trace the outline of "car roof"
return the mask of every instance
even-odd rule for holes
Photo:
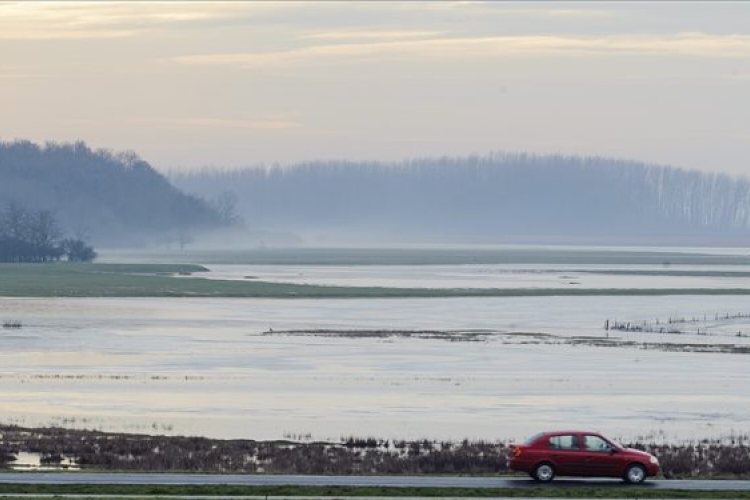
[[[581,434],[602,435],[602,433],[598,431],[584,430],[557,430],[555,431],[546,431],[541,433],[540,436],[568,435],[571,434]]]

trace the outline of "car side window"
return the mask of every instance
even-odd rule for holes
[[[578,441],[578,437],[575,435],[559,435],[557,436],[553,436],[549,438],[549,446],[551,449],[570,450],[578,450],[579,446]]]
[[[610,444],[600,437],[591,435],[585,435],[583,439],[584,441],[584,447],[586,451],[601,452],[608,452],[611,448]]]

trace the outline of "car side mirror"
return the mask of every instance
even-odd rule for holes
[[[613,447],[609,449],[609,453],[611,454],[615,454],[618,453],[618,449]]]

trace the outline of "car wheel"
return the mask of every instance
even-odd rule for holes
[[[646,477],[646,473],[645,469],[642,465],[638,464],[632,464],[627,467],[625,473],[624,478],[627,483],[634,484],[639,484],[643,482]]]
[[[555,472],[554,468],[551,464],[547,463],[540,463],[535,469],[533,475],[534,479],[540,482],[549,482],[553,480],[555,476]]]

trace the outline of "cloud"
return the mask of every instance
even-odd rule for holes
[[[544,10],[536,13],[538,14],[550,17],[559,18],[581,18],[585,19],[600,18],[613,18],[618,16],[615,12],[595,9],[552,9],[550,10]]]
[[[161,116],[157,117],[144,116],[136,117],[122,117],[118,118],[108,117],[107,122],[125,127],[149,128],[154,129],[188,129],[247,130],[258,130],[277,131],[291,129],[299,129],[305,127],[300,118],[302,113],[292,112],[271,114],[244,118],[220,118],[200,116],[170,118]],[[69,119],[70,123],[89,126],[99,124],[101,119],[92,117],[79,117]]]
[[[227,65],[253,67],[260,66],[282,66],[324,62],[328,60],[350,59],[360,61],[364,58],[382,56],[392,58],[418,59],[431,58],[438,60],[476,58],[490,58],[524,56],[606,56],[629,55],[654,56],[680,56],[726,58],[750,58],[750,36],[740,35],[710,35],[702,33],[684,33],[670,36],[641,35],[596,37],[539,35],[442,38],[354,43],[335,43],[309,46],[289,50],[270,52],[249,52],[182,56],[172,59],[177,63],[185,65]]]
[[[146,28],[164,24],[189,22],[221,18],[229,18],[240,6],[232,3],[212,5],[208,10],[204,4],[191,2],[122,2],[26,1],[0,4],[0,40],[102,39],[132,37],[142,34]]]
[[[409,39],[419,38],[424,39],[433,39],[441,35],[443,32],[435,31],[387,31],[353,30],[351,31],[339,31],[314,33],[301,36],[302,39],[335,40],[366,40],[371,39],[386,40]]]
[[[584,7],[560,1],[560,5],[568,5],[567,9],[556,6],[556,2],[499,2],[495,0],[489,1],[457,1],[435,2],[414,2],[398,3],[396,8],[406,11],[414,11],[422,13],[443,13],[485,17],[489,15],[504,17],[510,16],[528,18],[579,18],[583,19],[602,18],[615,18],[620,16],[616,11],[597,8]]]
[[[38,77],[42,74],[33,66],[25,65],[0,64],[0,79],[18,79],[34,77]]]
[[[140,125],[146,125],[167,128],[193,128],[235,130],[277,130],[294,129],[303,127],[302,122],[298,118],[298,113],[283,113],[285,114],[261,116],[250,118],[226,118],[194,117],[171,119],[152,119],[148,118],[136,120]]]
[[[61,29],[55,30],[29,30],[22,33],[0,33],[0,40],[60,40],[64,39],[71,40],[102,39],[112,39],[119,38],[134,37],[138,35],[140,31],[134,30],[79,30],[73,31]]]
[[[172,121],[171,124],[180,126],[231,129],[273,130],[277,130],[297,128],[303,126],[299,121],[284,117],[266,117],[262,118],[245,120],[239,119],[190,118],[190,119]]]

